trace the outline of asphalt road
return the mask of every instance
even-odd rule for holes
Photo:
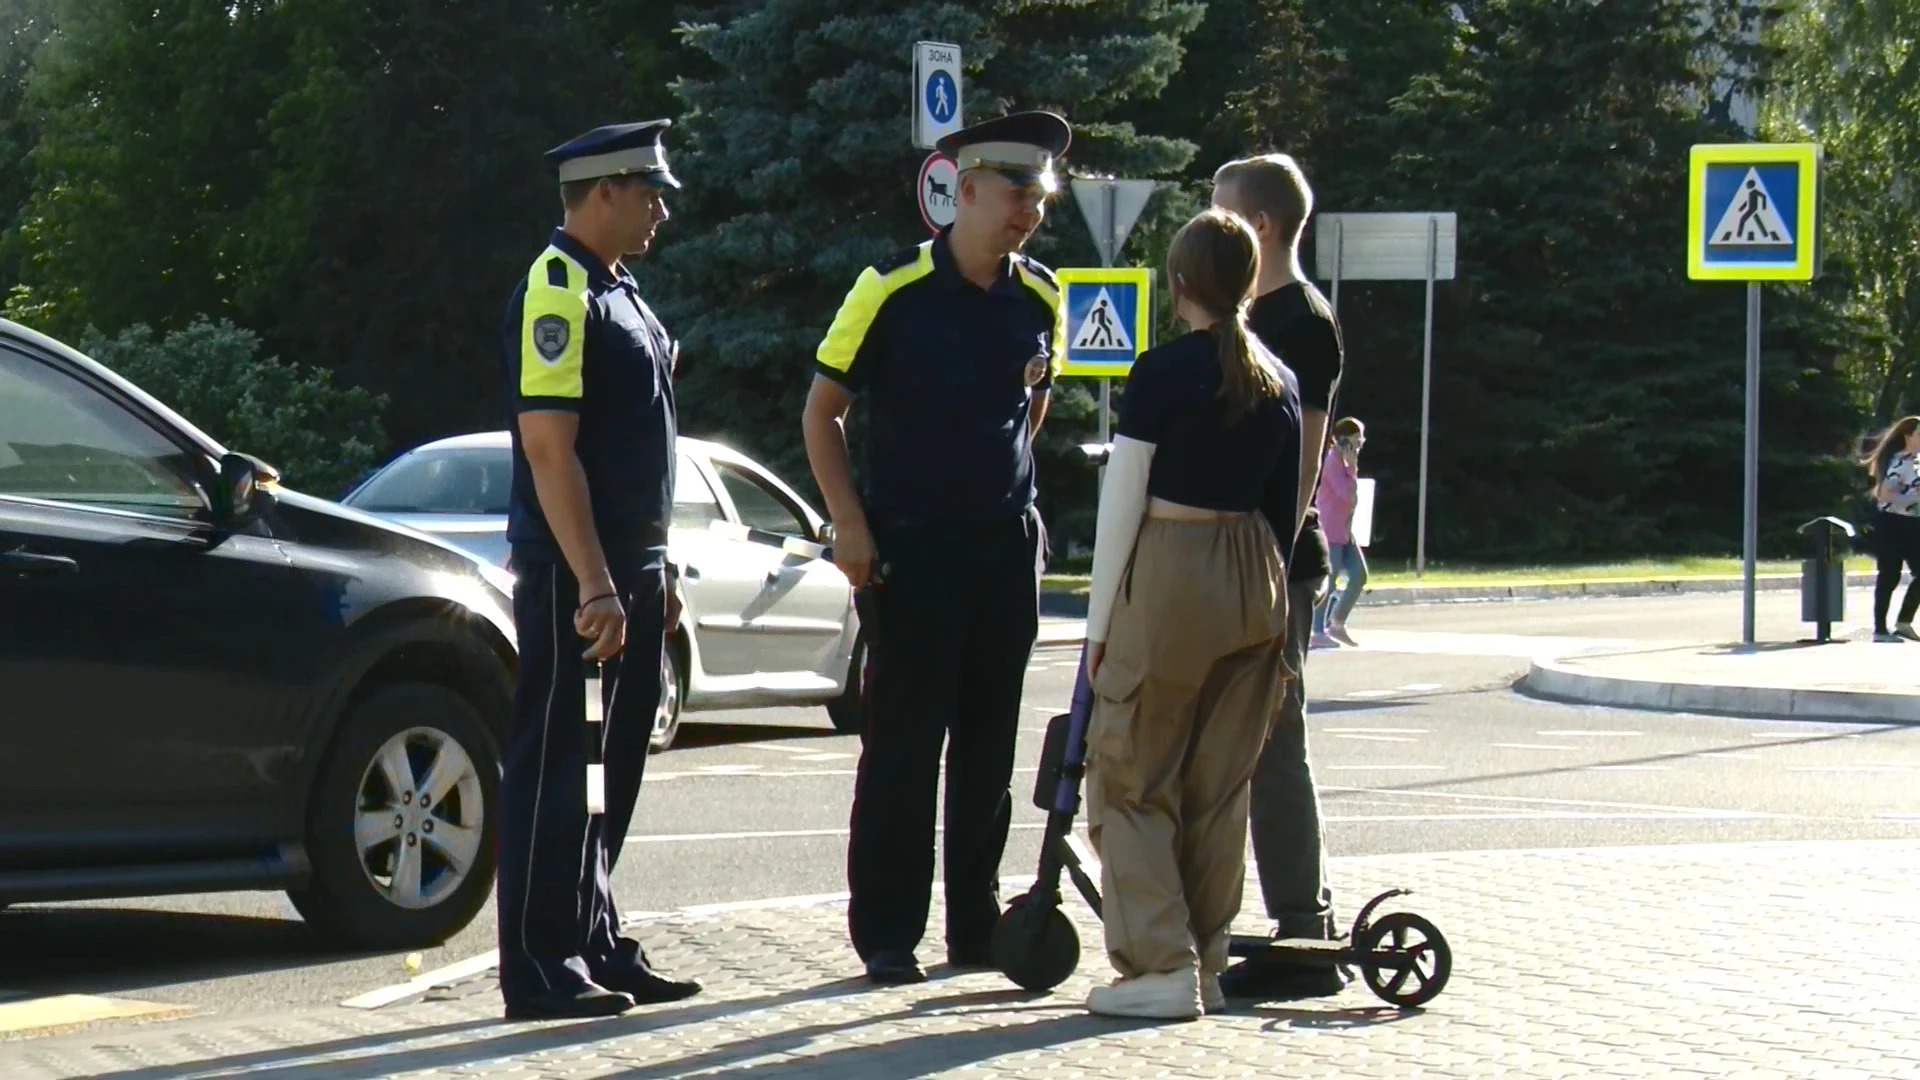
[[[1360,608],[1352,623],[1363,648],[1312,653],[1307,670],[1311,736],[1332,854],[1825,838],[1920,837],[1920,728],[1674,715],[1571,706],[1530,699],[1511,689],[1532,654],[1628,640],[1738,640],[1741,602],[1737,595]],[[840,891],[857,739],[834,735],[818,709],[695,714],[674,751],[653,757],[629,845],[616,876],[619,902],[630,913]],[[0,915],[0,995],[104,994],[230,1014],[336,1002],[406,978],[400,955],[344,956],[319,951],[280,895],[251,893],[23,907]],[[1033,873],[1042,815],[1028,799],[1045,720],[1068,701],[1077,649],[1045,649],[1030,667],[1015,789],[1017,818],[1002,871],[1012,878]],[[463,935],[423,956],[428,970],[493,949],[491,906]],[[1793,594],[1760,596],[1762,640],[1807,637]],[[1855,632],[1871,598],[1857,592],[1848,599]],[[1335,879],[1343,917],[1353,909]],[[937,957],[937,925],[927,955]]]

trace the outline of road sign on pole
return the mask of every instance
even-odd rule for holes
[[[961,49],[957,45],[924,41],[915,43],[913,63],[913,143],[917,148],[932,149],[940,138],[964,127],[962,100]]]
[[[1146,349],[1149,335],[1152,272],[1145,268],[1123,267],[1119,268],[1060,268],[1054,272],[1062,290],[1067,339],[1061,374],[1066,377],[1126,377],[1136,357]]]
[[[1071,182],[1075,203],[1079,206],[1104,268],[1114,267],[1126,240],[1157,185],[1155,181],[1096,177],[1075,177]],[[1111,384],[1104,374],[1101,378],[1100,411],[1100,437],[1103,444],[1107,441],[1110,424]],[[1143,334],[1134,341],[1142,351],[1145,347]],[[1150,322],[1150,315],[1143,305],[1141,319]]]
[[[1743,518],[1743,645],[1754,645],[1756,637],[1760,359],[1762,283],[1768,281],[1812,281],[1820,271],[1819,218],[1823,149],[1817,144],[1699,144],[1690,148],[1687,267],[1692,280],[1746,282],[1747,316]]]
[[[1452,212],[1426,213],[1332,213],[1318,215],[1315,226],[1316,269],[1320,278],[1332,280],[1331,300],[1337,314],[1341,280],[1424,280],[1426,288],[1425,305],[1416,540],[1416,577],[1424,577],[1429,461],[1429,442],[1435,281],[1453,279],[1456,273],[1457,215]]]
[[[1081,211],[1104,267],[1112,267],[1117,263],[1120,250],[1157,185],[1155,181],[1103,178],[1075,178],[1070,180],[1075,202]]]
[[[918,179],[918,204],[924,221],[932,232],[936,234],[953,223],[956,214],[957,170],[955,162],[945,155],[937,152],[927,158],[920,169]]]

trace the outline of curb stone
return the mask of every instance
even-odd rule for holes
[[[1717,578],[1607,581],[1475,586],[1395,586],[1364,590],[1359,606],[1394,606],[1422,604],[1585,598],[1630,598],[1654,596],[1740,592],[1744,584],[1742,578]],[[1083,593],[1062,589],[1048,589],[1041,592],[1041,614],[1046,616],[1085,618],[1088,601]],[[1756,578],[1756,592],[1798,590],[1801,578],[1791,575],[1772,575]],[[1874,574],[1854,574],[1847,577],[1848,588],[1873,586]]]
[[[1721,714],[1778,719],[1811,719],[1920,724],[1920,695],[1871,691],[1826,690],[1658,681],[1584,671],[1564,659],[1535,659],[1516,687],[1535,696],[1559,701],[1658,711]]]

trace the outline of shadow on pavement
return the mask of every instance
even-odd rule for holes
[[[729,1075],[776,1075],[797,1065],[827,1075],[899,1078],[922,1076],[1002,1056],[1155,1025],[1151,1022],[1118,1021],[1086,1015],[1077,1002],[1005,989],[922,999],[899,1008],[752,1037],[621,1072],[620,1076],[649,1080],[726,1067]],[[797,1004],[818,1004],[867,993],[882,993],[861,976],[786,993],[633,1013],[611,1019],[555,1023],[537,1027],[487,1020],[423,1027],[389,1035],[333,1040],[273,1051],[204,1059],[187,1065],[142,1068],[103,1074],[96,1080],[169,1080],[242,1071],[259,1080],[337,1080],[342,1077],[379,1077],[431,1070],[453,1070],[483,1062],[561,1050],[591,1053],[598,1043],[665,1030],[689,1027]],[[908,1019],[977,1011],[1061,1012],[1067,1015],[950,1034],[929,1034],[883,1044],[845,1046],[800,1059],[740,1065],[766,1056],[799,1052],[823,1037],[871,1029]],[[458,1043],[407,1049],[396,1044],[465,1034]],[[317,1060],[338,1053],[354,1055],[347,1061]],[[490,1027],[504,1032],[490,1039],[480,1033]]]
[[[819,726],[727,723],[721,720],[723,713],[715,712],[710,714],[687,714],[668,754],[673,755],[684,749],[730,746],[753,742],[776,741],[823,740],[845,738],[845,734],[836,731],[823,720]],[[656,754],[655,763],[663,760]]]
[[[389,955],[386,951],[354,952],[331,946],[299,920],[189,912],[146,910],[121,906],[16,908],[0,915],[0,956],[4,956],[6,988],[37,994],[70,993],[110,994],[183,984],[232,976],[293,970]]]
[[[1351,1030],[1407,1021],[1421,1016],[1423,1009],[1404,1010],[1391,1006],[1377,1006],[1313,1010],[1294,1007],[1258,1006],[1246,1011],[1267,1021],[1262,1030],[1301,1029],[1332,1031]]]

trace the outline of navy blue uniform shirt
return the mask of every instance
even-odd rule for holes
[[[566,232],[556,229],[550,243],[509,299],[502,329],[513,446],[513,477],[507,536],[517,556],[554,561],[563,557],[540,507],[518,428],[519,413],[562,409],[580,415],[576,447],[589,487],[594,525],[610,559],[650,549],[664,551],[673,493],[677,417],[672,382],[672,342],[622,266],[617,274]]]
[[[1148,495],[1185,505],[1215,510],[1247,512],[1265,508],[1272,522],[1275,507],[1285,507],[1274,530],[1278,540],[1289,531],[1297,493],[1301,432],[1299,387],[1294,375],[1270,355],[1264,357],[1283,383],[1281,395],[1261,402],[1229,427],[1220,393],[1222,377],[1215,334],[1210,331],[1195,331],[1143,353],[1128,374],[1116,434],[1156,445],[1148,480]]]
[[[1064,352],[1064,326],[1058,286],[1050,270],[1017,253],[1002,261],[999,278],[986,290],[966,279],[955,266],[945,233],[862,271],[816,352],[816,373],[868,398],[869,438],[863,498],[870,521],[980,526],[1018,518],[1030,510],[1035,498],[1034,462],[1028,429],[1034,394],[1048,392]]]

